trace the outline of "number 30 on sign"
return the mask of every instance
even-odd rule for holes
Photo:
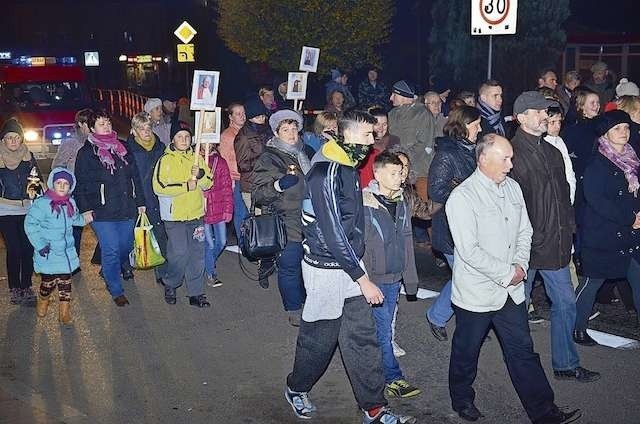
[[[496,35],[515,34],[516,30],[517,14],[517,0],[471,0],[471,35]]]

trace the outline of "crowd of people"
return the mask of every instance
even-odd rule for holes
[[[9,118],[0,131],[0,231],[6,243],[10,303],[35,306],[37,315],[45,318],[53,292],[58,289],[60,323],[71,324],[72,277],[78,270],[82,226],[90,224],[97,238],[100,274],[116,306],[128,306],[123,280],[135,277],[129,258],[137,216],[147,215],[165,262],[152,271],[167,304],[176,305],[178,288],[185,285],[190,305],[201,308],[211,307],[204,288],[223,286],[216,263],[227,243],[227,223],[241,239],[241,223],[251,214],[278,213],[286,227],[287,243],[278,255],[258,261],[258,284],[266,289],[274,271],[288,323],[299,328],[293,371],[286,378],[285,396],[297,418],[312,418],[317,409],[308,394],[324,372],[338,346],[364,423],[411,423],[416,419],[389,410],[386,397],[412,398],[422,390],[407,381],[396,358],[406,353],[394,340],[398,300],[402,285],[408,301],[415,301],[418,283],[414,250],[415,221],[427,221],[432,254],[445,259],[453,274],[426,312],[426,322],[437,341],[448,340],[447,322],[456,315],[449,368],[449,387],[453,409],[465,420],[474,421],[483,416],[475,405],[473,385],[481,346],[492,328],[500,341],[509,374],[530,421],[541,424],[573,422],[582,412],[558,408],[531,338],[528,325],[541,321],[530,300],[536,276],[540,275],[551,302],[551,354],[554,379],[595,382],[601,375],[582,366],[575,344],[596,345],[586,330],[598,292],[608,280],[618,284],[631,318],[637,320],[640,303],[640,209],[638,172],[640,147],[640,94],[637,85],[624,78],[614,87],[604,62],[593,64],[591,80],[582,84],[578,71],[567,72],[561,84],[553,69],[542,70],[535,89],[518,95],[510,117],[503,112],[503,86],[496,80],[485,81],[476,92],[462,91],[455,96],[431,91],[419,97],[411,83],[397,80],[389,92],[372,68],[353,96],[344,73],[334,69],[326,86],[327,105],[305,132],[303,113],[287,108],[282,91],[264,87],[243,102],[234,102],[226,108],[229,123],[218,144],[203,144],[200,152],[195,149],[191,120],[171,101],[152,97],[132,119],[128,139],[120,140],[106,111],[85,109],[76,114],[76,139],[60,146],[46,185],[33,155],[25,145],[21,123]],[[36,294],[31,287],[34,270],[42,280]]]

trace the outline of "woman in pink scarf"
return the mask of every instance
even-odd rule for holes
[[[594,156],[584,172],[583,187],[586,205],[582,225],[579,230],[582,243],[582,273],[585,280],[576,288],[577,314],[574,335],[575,342],[587,346],[598,344],[586,333],[588,321],[598,290],[606,279],[614,279],[627,278],[631,286],[636,310],[632,319],[637,319],[637,314],[640,309],[640,205],[638,175],[640,162],[634,150],[628,143],[630,135],[629,127],[630,117],[626,112],[617,110],[604,113],[597,123],[599,137],[594,146]]]
[[[134,278],[128,260],[128,256],[133,247],[133,230],[138,213],[146,210],[142,184],[135,165],[135,159],[118,138],[112,127],[110,117],[105,111],[97,111],[90,116],[88,122],[91,131],[84,145],[78,152],[75,167],[77,185],[74,195],[80,213],[92,211],[95,217],[92,227],[100,243],[102,269],[100,275],[104,278],[108,290],[117,306],[124,306],[129,303],[124,294],[123,279]]]

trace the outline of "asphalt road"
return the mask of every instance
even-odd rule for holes
[[[270,290],[263,290],[242,275],[236,253],[224,252],[218,265],[223,287],[206,289],[213,308],[202,310],[189,306],[181,288],[177,306],[166,305],[151,271],[136,271],[135,281],[125,283],[131,306],[116,308],[97,274],[99,268],[88,263],[95,242],[91,230],[85,230],[81,272],[74,279],[72,312],[76,323],[65,329],[58,324],[55,303],[46,319],[37,319],[33,308],[10,305],[5,295],[0,302],[0,423],[299,423],[283,397],[284,379],[292,366],[297,330],[288,325],[273,278]],[[602,372],[602,380],[588,384],[550,380],[560,406],[580,408],[585,412],[581,423],[616,424],[640,424],[640,356],[638,350],[617,350],[600,346],[591,348],[579,347],[583,366]],[[436,342],[427,329],[423,313],[430,301],[407,303],[402,297],[397,327],[397,341],[409,353],[399,360],[408,380],[425,390],[417,399],[390,402],[396,409],[415,415],[420,423],[463,423],[450,408],[447,379],[450,342]],[[496,336],[483,346],[476,385],[478,407],[485,415],[479,423],[528,423],[506,372]],[[338,355],[310,395],[319,409],[313,423],[357,423],[362,421]],[[448,271],[434,268],[430,254],[420,251],[417,256],[423,286],[434,288],[446,278]],[[532,327],[534,342],[547,374],[551,375],[548,322]],[[4,261],[0,260],[0,275],[6,275]],[[452,321],[448,328],[451,335],[455,325]]]

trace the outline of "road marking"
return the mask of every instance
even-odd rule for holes
[[[587,329],[589,335],[601,345],[618,349],[640,349],[640,341],[619,336],[595,330]],[[419,288],[417,292],[417,299],[430,299],[438,296],[439,292],[421,288]],[[239,249],[237,245],[229,245],[225,250],[237,253],[239,253]],[[407,295],[403,286],[400,291],[400,294]]]
[[[587,331],[589,335],[601,345],[617,349],[640,349],[640,341],[596,330],[588,329]],[[439,292],[421,288],[418,288],[417,299],[428,299],[438,297]],[[406,295],[404,288],[402,286],[400,293]]]
[[[603,332],[597,330],[587,329],[587,333],[595,340],[601,345],[610,347],[618,349],[636,349],[640,348],[640,341],[619,336]]]

